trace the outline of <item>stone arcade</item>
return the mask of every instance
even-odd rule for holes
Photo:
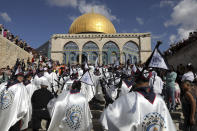
[[[68,64],[68,62],[72,64],[83,63],[86,59],[89,64],[94,64],[96,59],[98,58],[100,64],[112,64],[118,60],[123,64],[129,59],[131,63],[145,62],[151,53],[151,33],[116,33],[116,29],[115,29],[113,24],[104,16],[100,14],[94,13],[90,13],[84,14],[75,19],[70,28],[68,34],[54,34],[48,42],[49,45],[48,52],[50,52],[48,56],[54,60],[58,60],[62,63]]]

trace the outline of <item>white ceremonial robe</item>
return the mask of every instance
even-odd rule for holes
[[[83,70],[80,68],[78,72],[79,77],[81,77],[83,74]]]
[[[35,91],[39,89],[39,87],[38,87],[32,82],[27,85],[26,86],[26,87],[28,94],[30,97],[31,98],[34,92]]]
[[[41,82],[40,79],[36,74],[33,80],[34,84],[38,87],[40,88],[40,86]]]
[[[86,98],[88,102],[91,101],[95,94],[95,90],[94,86],[88,85],[84,83],[81,83],[81,91],[80,92],[85,95]],[[72,85],[74,81],[74,80],[69,79],[64,86],[64,88],[63,92],[68,91],[70,91]]]
[[[25,86],[27,90],[29,97],[29,102],[30,100],[29,107],[30,105],[29,117],[30,119],[28,120],[31,120],[32,114],[32,109],[31,98],[34,92],[39,89],[32,81],[30,84],[29,82],[29,84]]]
[[[61,96],[59,96],[54,104],[52,116],[50,125],[49,126],[48,131],[91,131],[92,127],[91,113],[89,107],[88,103],[84,95],[80,93],[72,94],[69,92],[62,92]]]
[[[5,88],[5,87],[7,84],[7,82],[4,82],[0,84],[0,91]]]
[[[63,90],[67,91],[71,89],[72,83],[73,85],[74,80],[69,79],[69,81],[68,79],[64,86],[64,89]]]
[[[56,92],[58,89],[58,85],[57,80],[58,82],[58,77],[56,73],[54,72],[53,72],[48,75],[50,75],[49,80],[49,81],[53,86],[54,91]]]
[[[155,94],[162,94],[163,86],[164,83],[160,77],[156,75],[157,76],[152,76],[149,80],[149,86],[152,87]]]
[[[132,85],[128,86],[124,81],[122,81],[122,85],[120,89],[120,93],[119,96],[125,95],[125,94],[129,93],[130,89],[131,91]]]
[[[114,102],[117,97],[118,92],[118,88],[115,88],[114,85],[110,85],[110,88],[106,86],[105,89],[106,87],[106,91],[109,97],[110,97]]]
[[[92,100],[92,99],[95,95],[95,90],[96,92],[95,87],[95,86],[88,85],[84,83],[81,83],[81,92],[85,95],[88,102]]]
[[[145,97],[140,94],[136,92],[132,92],[117,99],[114,103],[109,105],[104,111],[101,116],[100,120],[103,126],[106,130],[113,131],[176,131],[176,129],[173,122],[165,103],[161,97],[159,95],[155,97],[154,103],[152,105]]]
[[[23,84],[21,82],[10,87],[6,90],[6,86],[0,89],[0,130],[3,131],[8,131],[10,127],[11,127],[15,124],[20,120],[22,120],[22,126],[21,130],[25,129],[28,127],[28,123],[30,119],[29,117],[30,105],[29,96],[27,90]]]
[[[93,80],[95,87],[95,95],[99,95],[104,93],[102,93],[102,88],[100,82],[100,80],[102,76],[101,75],[97,76],[98,75],[93,75]]]

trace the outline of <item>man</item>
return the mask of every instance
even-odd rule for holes
[[[165,103],[162,98],[154,93],[149,86],[149,81],[148,79],[144,77],[143,73],[139,73],[141,74],[137,77],[135,88],[135,91],[127,94],[117,99],[114,103],[109,105],[104,111],[101,116],[101,122],[104,128],[105,129],[111,131],[145,131],[150,130],[157,131],[161,130],[170,131],[176,131],[175,127],[172,120]]]
[[[32,72],[28,72],[25,76],[24,86],[25,84],[26,87],[30,98],[30,100],[35,90],[39,89],[38,88],[34,83],[35,82],[32,82],[33,73]]]
[[[162,81],[161,77],[158,76],[156,71],[152,71],[152,76],[149,81],[150,88],[151,87],[152,87],[155,94],[157,94],[161,95],[162,94],[163,86],[164,82]]]
[[[29,120],[31,120],[32,113],[32,109],[31,98],[33,94],[38,88],[34,83],[35,82],[32,82],[33,73],[32,72],[28,72],[25,76],[25,78],[24,82],[23,82],[27,90],[29,96],[29,100],[30,104],[29,102],[30,109],[29,114]]]
[[[100,81],[102,77],[102,76],[98,68],[95,68],[94,72],[92,76],[93,76],[93,80],[95,84],[95,90],[96,88],[95,93],[95,99],[94,99],[96,103],[101,103],[102,105],[105,101],[103,95],[102,88],[100,82]]]
[[[192,83],[194,81],[195,77],[195,75],[193,71],[193,67],[191,63],[189,63],[186,68],[186,72],[182,77],[181,81],[183,82],[184,81],[190,81]]]
[[[29,97],[26,89],[22,82],[23,82],[24,77],[23,73],[18,73],[16,76],[16,80],[14,81],[9,81],[6,86],[2,87],[0,90],[0,130],[3,131],[19,131],[27,128],[28,127],[29,115],[30,106],[29,105]]]
[[[47,128],[50,123],[50,117],[49,113],[47,109],[47,105],[49,102],[53,97],[52,93],[47,89],[48,87],[48,83],[47,79],[46,79],[41,82],[41,89],[36,90],[33,94],[31,99],[33,112],[32,113],[32,125],[33,131],[38,131],[41,126],[41,120],[43,119],[47,120]]]
[[[81,86],[81,82],[79,81],[74,81],[71,89],[69,92],[67,91],[62,92],[60,96],[58,96],[51,113],[52,114],[51,118],[51,122],[48,131],[91,131],[92,127],[91,113],[89,107],[86,97],[81,93],[80,94]]]
[[[132,79],[134,79],[131,75],[129,76],[127,77],[129,78],[125,78],[122,82],[121,89],[120,87],[120,92],[119,96],[125,95],[125,94],[129,93],[132,88],[133,84],[134,84],[134,80]]]

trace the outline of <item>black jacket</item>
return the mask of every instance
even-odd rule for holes
[[[49,102],[53,97],[52,93],[48,90],[46,88],[42,88],[37,90],[33,93],[33,94],[31,99],[33,111],[35,110],[39,110],[44,108],[47,109],[47,105]]]

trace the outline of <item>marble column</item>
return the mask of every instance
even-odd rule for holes
[[[120,62],[122,65],[123,60],[122,62],[122,57],[123,53],[124,52],[120,51]]]
[[[99,65],[101,66],[103,64],[102,59],[102,51],[100,51],[99,54]]]
[[[82,62],[82,52],[79,52],[79,64],[83,63]]]

